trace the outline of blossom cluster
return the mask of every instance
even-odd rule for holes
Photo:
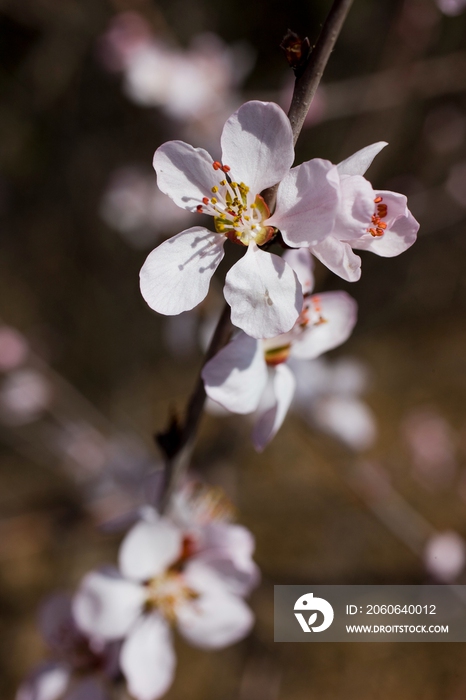
[[[176,315],[196,307],[207,295],[211,278],[222,261],[227,239],[247,250],[227,272],[223,294],[231,309],[231,322],[238,330],[232,341],[204,366],[203,375],[207,395],[232,413],[258,413],[252,439],[257,449],[261,451],[279,429],[293,398],[296,382],[287,361],[292,358],[311,360],[346,341],[356,323],[356,303],[346,292],[313,293],[313,256],[340,277],[353,283],[361,277],[361,260],[353,249],[368,250],[386,258],[398,255],[414,243],[419,226],[407,207],[406,196],[394,192],[375,190],[364,175],[376,155],[388,144],[382,141],[366,147],[337,165],[317,157],[292,168],[294,159],[293,133],[287,116],[277,104],[252,101],[243,105],[226,121],[221,138],[222,160],[215,160],[204,150],[180,141],[169,141],[158,148],[153,159],[159,188],[184,210],[214,217],[214,232],[202,226],[191,227],[167,240],[150,253],[140,272],[141,294],[152,309],[166,315]],[[265,190],[277,186],[275,211],[269,210]],[[276,241],[288,249],[282,257],[268,250]]]
[[[165,516],[148,506],[141,511],[141,516],[123,539],[118,555],[118,568],[109,567],[89,572],[83,579],[72,602],[62,596],[52,600],[41,616],[41,628],[54,660],[37,668],[19,689],[16,700],[107,700],[105,687],[122,673],[132,696],[138,700],[155,700],[167,691],[173,680],[176,664],[172,638],[173,626],[190,644],[203,649],[218,649],[238,641],[250,631],[255,619],[244,599],[259,582],[259,570],[252,558],[254,539],[248,530],[232,521],[232,506],[220,490],[188,481],[175,495]]]

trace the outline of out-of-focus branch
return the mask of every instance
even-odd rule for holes
[[[353,1],[354,0],[334,0],[317,41],[305,64],[296,79],[291,105],[288,115],[292,127],[295,144],[299,136],[306,116],[330,55]],[[202,379],[199,375],[195,388],[188,402],[182,424],[174,417],[167,430],[157,435],[157,443],[164,453],[166,464],[164,489],[160,505],[161,512],[165,510],[178,483],[188,468],[194,443],[205,402],[206,396]],[[233,328],[230,318],[230,308],[226,303],[204,360],[203,365],[226,345],[230,338]],[[277,186],[266,190],[263,195],[272,210],[275,200]]]

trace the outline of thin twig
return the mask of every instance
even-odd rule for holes
[[[294,143],[296,143],[308,111],[337,38],[352,4],[354,0],[335,0],[326,19],[316,44],[311,53],[304,68],[295,82],[293,97],[288,115],[293,131]],[[203,382],[200,373],[195,388],[188,402],[183,423],[179,425],[175,420],[166,432],[157,436],[158,443],[165,455],[166,462],[165,481],[160,507],[161,513],[165,510],[178,483],[189,467],[191,455],[206,397]],[[230,307],[226,303],[204,360],[203,365],[229,342],[233,329],[230,318]],[[274,206],[278,184],[262,193],[272,211]]]

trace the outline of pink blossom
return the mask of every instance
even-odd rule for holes
[[[287,359],[311,360],[344,342],[349,336],[356,322],[356,302],[345,292],[327,292],[317,295],[311,295],[313,280],[310,254],[307,249],[287,251],[284,256],[297,275],[305,293],[303,310],[297,322],[289,332],[274,338],[260,341],[240,333],[224,348],[203,367],[202,375],[208,397],[231,412],[243,414],[257,411],[257,418],[253,432],[253,441],[257,451],[262,451],[274,436],[282,424],[295,393],[296,381],[293,373],[287,363]]]
[[[450,582],[454,581],[464,568],[466,561],[466,546],[462,537],[457,533],[453,531],[447,531],[433,535],[429,540],[425,546],[424,555],[424,560],[427,570],[436,578],[445,582]]]
[[[171,625],[175,624],[182,635],[193,645],[207,649],[221,648],[237,641],[247,634],[253,623],[253,615],[241,598],[250,587],[241,585],[240,568],[234,561],[228,559],[228,553],[238,549],[237,561],[248,560],[243,536],[239,534],[239,542],[233,543],[237,531],[228,530],[234,526],[220,522],[221,529],[210,530],[211,521],[204,527],[181,528],[172,517],[162,517],[147,508],[143,519],[132,528],[124,539],[119,552],[119,571],[92,571],[83,580],[74,602],[75,617],[80,628],[94,638],[105,640],[123,639],[120,662],[130,693],[140,700],[154,700],[164,694],[172,683],[176,662],[172,641]]]
[[[371,251],[383,257],[393,257],[403,252],[415,242],[419,225],[407,208],[406,196],[394,192],[375,190],[363,176],[375,156],[388,144],[379,142],[360,150],[337,166],[339,177],[339,205],[332,229],[322,240],[316,242],[313,231],[307,228],[305,217],[301,218],[301,228],[290,229],[286,220],[292,207],[299,181],[306,177],[310,161],[290,170],[282,181],[278,190],[276,215],[273,223],[281,230],[284,241],[292,247],[308,246],[313,255],[334,273],[349,281],[359,280],[361,273],[361,259],[353,252],[353,248]],[[286,212],[285,221],[281,218],[280,212]]]
[[[26,359],[28,352],[28,345],[24,337],[16,330],[8,326],[0,326],[0,372],[8,372],[20,366]]]
[[[154,162],[159,188],[182,208],[212,215],[214,219],[216,234],[200,226],[181,232],[152,251],[141,270],[141,291],[150,307],[163,314],[174,315],[194,307],[205,298],[211,278],[223,258],[223,247],[227,237],[247,248],[245,255],[228,271],[225,282],[224,295],[231,308],[232,323],[251,336],[257,338],[270,338],[291,330],[302,310],[302,290],[294,272],[284,259],[260,249],[274,234],[276,226],[299,241],[293,247],[299,247],[306,236],[316,244],[326,238],[333,229],[339,200],[339,178],[337,167],[326,161],[314,159],[293,170],[292,183],[288,178],[285,194],[280,195],[276,210],[272,216],[260,193],[286,177],[294,160],[293,137],[290,124],[284,112],[276,104],[253,101],[245,104],[226,121],[221,140],[223,164],[212,159],[207,152],[180,141],[172,141],[161,146],[155,153]]]

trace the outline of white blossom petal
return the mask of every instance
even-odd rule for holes
[[[375,211],[375,205],[374,200],[376,196],[371,184],[362,176],[342,176],[340,185],[341,187],[341,196],[332,236],[337,238],[346,242],[352,239],[360,236],[367,235],[368,228],[372,225],[372,217]]]
[[[134,525],[123,540],[119,552],[119,567],[125,577],[138,581],[144,581],[159,575],[179,558],[182,547],[182,532],[171,521],[164,517],[152,521],[142,520]]]
[[[255,546],[254,537],[248,529],[240,525],[219,521],[213,521],[203,528],[202,548],[200,553],[196,555],[196,560],[201,561],[209,565],[224,582],[230,592],[242,596],[247,595],[258,583],[260,579],[260,572],[252,557]]]
[[[73,601],[73,613],[78,627],[88,636],[106,640],[120,639],[126,635],[141,613],[145,600],[145,593],[143,587],[135,583],[121,578],[117,572],[102,572],[94,571],[87,574],[82,581]]]
[[[165,315],[175,315],[193,308],[201,302],[207,294],[211,278],[223,258],[225,237],[201,227],[193,227],[178,234],[164,242],[149,254],[140,272],[140,284],[142,296],[151,308]]]
[[[205,196],[210,197],[212,186],[218,185],[219,177],[213,167],[213,158],[203,149],[194,147],[182,141],[169,141],[158,148],[154,154],[153,165],[157,175],[157,183],[160,190],[167,195],[180,207],[189,211],[194,212]]]
[[[356,451],[363,451],[371,447],[375,440],[377,431],[374,415],[365,403],[358,399],[350,396],[328,396],[318,400],[312,410],[314,424],[322,430],[336,437]]]
[[[53,663],[45,663],[38,666],[20,686],[16,694],[16,700],[58,700],[63,694],[68,686],[70,677],[70,672],[64,665]]]
[[[280,229],[285,243],[293,247],[302,247],[311,245],[321,241],[332,233],[340,197],[340,179],[337,168],[328,161],[320,159],[312,159],[290,170],[280,183],[277,194],[277,202],[275,211],[267,223]]]
[[[340,174],[351,175],[364,175],[375,157],[388,143],[381,140],[358,151],[337,165]]]
[[[297,249],[287,249],[283,255],[283,258],[288,265],[294,270],[302,287],[303,294],[308,294],[312,292],[315,281],[313,272],[314,266],[314,262],[311,254],[309,248],[301,248]]]
[[[254,427],[252,435],[253,443],[257,451],[261,452],[277,433],[285,418],[294,395],[296,384],[294,376],[290,369],[285,364],[281,364],[274,368],[272,390],[273,388],[273,403],[262,412]]]
[[[333,236],[330,236],[320,243],[311,247],[312,254],[316,257],[330,270],[345,280],[353,282],[359,280],[361,273],[361,259],[353,251],[349,244],[339,240]]]
[[[340,345],[348,339],[356,323],[357,317],[357,304],[351,296],[343,291],[333,291],[315,295],[305,302],[311,307],[317,302],[323,322],[316,324],[309,324],[302,334],[298,336],[293,345],[291,351],[292,356],[302,359],[313,359],[326,352]]]
[[[293,270],[279,257],[261,250],[252,241],[246,253],[226,274],[224,293],[225,299],[231,307],[231,322],[253,338],[267,338],[274,337],[290,330],[296,321],[302,308],[303,297],[301,287]]]
[[[221,139],[223,163],[231,167],[231,174],[234,180],[245,183],[254,195],[261,193],[264,189],[278,183],[292,167],[294,157],[293,135],[289,120],[283,110],[277,104],[255,101],[249,101],[240,107],[227,121],[224,127]]]
[[[185,572],[186,584],[199,595],[194,599],[181,605],[177,610],[177,620],[180,633],[193,645],[201,648],[208,649],[220,648],[235,643],[248,634],[253,624],[254,619],[251,611],[241,598],[231,593],[221,578],[217,576],[211,568],[200,562],[194,561],[187,565]]]
[[[176,661],[170,630],[164,619],[158,615],[153,613],[142,618],[130,635],[125,641],[122,647],[120,661],[122,671],[126,678],[129,691],[137,700],[155,700],[165,694],[173,681]]]
[[[235,413],[246,414],[255,410],[258,405],[267,380],[267,368],[262,348],[260,342],[240,332],[232,341],[207,362],[202,371],[202,375],[207,396],[221,405],[228,410]]]

